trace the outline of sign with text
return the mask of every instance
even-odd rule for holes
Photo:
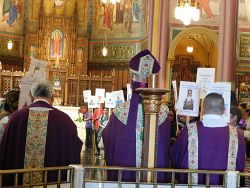
[[[194,82],[190,82],[182,81],[180,83],[179,97],[178,102],[178,114],[181,115],[191,116],[198,117],[199,113],[199,104],[200,100],[199,95],[199,84]]]
[[[116,106],[116,102],[114,98],[112,93],[110,92],[106,92],[105,103],[105,108],[115,108]]]
[[[197,71],[196,83],[199,83],[200,85],[200,99],[204,99],[207,94],[207,87],[206,83],[213,83],[215,78],[215,68],[198,68]]]
[[[91,97],[91,90],[84,90],[83,92],[84,102],[88,102],[89,100],[90,95]]]
[[[29,71],[27,75],[23,76],[20,85],[20,94],[19,98],[18,109],[24,108],[23,107],[31,104],[31,99],[29,94],[33,83],[43,79],[46,79],[46,70],[48,63],[45,61],[40,60],[32,58],[31,59],[31,63],[29,69]]]
[[[88,108],[98,108],[99,107],[96,96],[90,96],[88,102]]]
[[[215,93],[221,94],[224,99],[225,107],[225,112],[223,116],[223,119],[227,122],[231,121],[230,120],[230,111],[231,95],[231,83],[225,82],[218,82],[214,83],[207,83],[207,94],[214,92]]]
[[[124,95],[123,90],[120,90],[112,92],[113,94],[114,99],[116,103],[121,103],[125,101],[124,99]]]
[[[100,88],[96,88],[95,93],[95,95],[97,99],[97,103],[104,103],[105,97],[105,89]]]

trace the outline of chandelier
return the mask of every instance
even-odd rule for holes
[[[177,20],[181,20],[182,21],[184,25],[189,25],[191,22],[191,20],[195,21],[199,21],[200,17],[199,3],[198,1],[200,0],[176,0],[175,17]]]
[[[105,4],[112,3],[113,4],[120,3],[121,0],[101,0],[101,2]]]

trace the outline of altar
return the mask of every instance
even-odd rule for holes
[[[83,121],[80,122],[79,120],[79,116],[83,117],[82,116],[82,114],[78,114],[78,112],[80,108],[78,107],[62,106],[52,106],[60,110],[69,115],[69,116],[75,124],[76,124],[78,133],[78,137],[82,140],[83,144],[85,144],[86,135],[85,126],[85,122]]]

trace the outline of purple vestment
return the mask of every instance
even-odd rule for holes
[[[0,169],[20,169],[24,168],[24,160],[26,140],[27,127],[28,115],[30,107],[37,107],[50,108],[48,119],[46,142],[45,150],[44,167],[63,166],[67,166],[71,164],[80,164],[80,156],[82,144],[81,140],[78,138],[76,126],[67,114],[53,107],[47,103],[42,101],[37,101],[29,106],[18,111],[13,114],[10,120],[3,137],[0,147]],[[5,178],[5,184],[7,185],[13,183],[13,176],[9,176]],[[56,174],[48,173],[48,181],[54,181],[56,177]],[[20,178],[18,183],[22,183],[22,178]]]
[[[228,157],[229,139],[229,127],[204,127],[203,123],[199,121],[197,126],[198,136],[198,170],[227,170]],[[186,125],[181,132],[179,137],[170,150],[171,159],[173,168],[182,169],[188,169],[188,130]],[[245,147],[243,133],[238,129],[238,150],[236,164],[236,171],[244,171],[245,161]],[[223,183],[223,177],[219,175],[210,175],[210,185],[219,185]],[[187,183],[187,174],[179,174],[178,177],[179,183]],[[199,184],[205,184],[206,180],[206,175],[199,175]]]
[[[142,83],[134,81],[132,83],[132,95],[129,108],[127,124],[122,123],[113,113],[111,116],[108,123],[103,132],[103,138],[105,154],[106,166],[136,167],[136,128],[137,116],[138,106],[141,102],[141,98],[135,90],[137,88],[142,87]],[[168,168],[170,165],[169,153],[168,151],[170,143],[170,121],[168,116],[158,127],[158,130],[157,167],[164,168]],[[124,172],[122,178],[123,181],[135,181],[136,176],[134,172]],[[118,175],[116,171],[109,171],[108,174],[108,180],[117,180]],[[158,176],[158,182],[167,182],[167,174],[159,173]]]

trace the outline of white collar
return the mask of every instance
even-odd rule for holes
[[[205,114],[205,116],[204,114],[202,118],[202,122],[204,126],[205,127],[225,127],[227,126],[227,122],[223,119],[221,115],[211,114]]]
[[[32,102],[34,103],[40,101],[46,102],[46,103],[50,104],[47,100],[43,99],[36,99]]]

